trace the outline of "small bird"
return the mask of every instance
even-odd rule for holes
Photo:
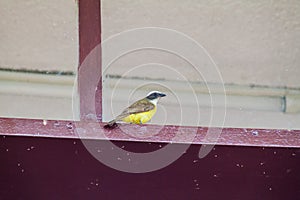
[[[139,124],[143,124],[149,121],[153,116],[156,112],[157,106],[157,104],[160,98],[166,96],[166,94],[164,94],[158,91],[151,91],[146,97],[135,102],[127,108],[119,115],[113,120],[107,123],[104,127],[105,128],[113,128],[117,126],[116,122],[121,121],[129,123]]]

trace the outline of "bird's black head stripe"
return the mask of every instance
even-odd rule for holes
[[[152,100],[157,98],[158,97],[157,93],[152,93],[146,97],[148,98],[146,99]]]

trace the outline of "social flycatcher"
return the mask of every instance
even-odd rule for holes
[[[129,123],[139,124],[143,124],[149,121],[153,116],[156,112],[158,100],[162,97],[166,96],[166,95],[160,92],[156,91],[152,91],[144,98],[137,101],[124,110],[124,111],[113,120],[109,122],[107,122],[109,123],[103,127],[108,128],[112,128],[116,126],[117,126],[116,122],[121,121]]]

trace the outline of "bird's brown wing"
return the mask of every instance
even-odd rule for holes
[[[149,100],[143,99],[138,101],[137,101],[124,110],[121,114],[117,116],[115,120],[117,121],[122,119],[132,114],[134,114],[142,112],[146,112],[150,110],[154,109],[155,105],[148,101]]]

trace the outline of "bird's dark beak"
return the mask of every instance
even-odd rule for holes
[[[160,92],[159,97],[163,97],[167,95],[162,93],[161,93]]]

